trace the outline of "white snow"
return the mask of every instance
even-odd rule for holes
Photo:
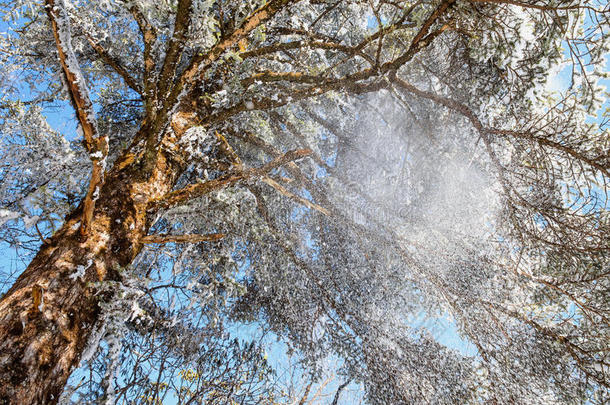
[[[100,342],[105,333],[105,323],[100,321],[100,327],[95,330],[90,337],[88,345],[85,348],[81,357],[81,364],[87,363],[93,356],[97,350]]]
[[[70,275],[69,278],[73,280],[78,279],[76,278],[81,279],[85,274],[86,270],[93,264],[93,260],[92,259],[88,259],[87,264],[86,266],[80,265],[77,266],[76,272]]]
[[[131,321],[143,315],[144,311],[140,308],[138,303],[134,300],[131,307],[131,313],[127,321]]]
[[[30,217],[28,216],[24,216],[23,219],[24,225],[26,229],[29,229],[33,227],[39,220],[40,219],[39,216],[34,216]]]
[[[18,218],[20,214],[16,212],[4,209],[0,209],[0,226],[4,225],[7,221]]]

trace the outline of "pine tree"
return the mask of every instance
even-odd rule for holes
[[[0,403],[28,404],[65,402],[80,389],[83,400],[160,402],[171,388],[182,402],[257,403],[280,400],[264,382],[271,373],[259,347],[232,340],[225,325],[255,320],[291,343],[313,375],[328,355],[341,357],[344,379],[362,384],[371,403],[604,403],[610,384],[610,334],[608,181],[610,177],[610,141],[602,87],[610,38],[610,10],[604,1],[472,0],[393,1],[277,0],[102,0],[21,0],[2,3],[9,29],[2,37],[0,215],[2,241],[30,252],[29,263],[0,300]],[[434,332],[446,316],[475,353],[446,346]],[[98,387],[87,391],[66,382],[80,363],[99,374]],[[70,107],[78,135],[47,123],[53,108]],[[570,77],[563,91],[549,93],[547,81],[562,68]],[[178,374],[187,388],[169,387]],[[145,363],[157,371],[147,376],[138,367]]]

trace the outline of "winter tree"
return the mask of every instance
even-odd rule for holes
[[[610,9],[604,0],[246,0],[18,0],[0,2],[5,20],[0,38],[0,132],[0,237],[4,246],[16,250],[25,265],[13,274],[4,271],[0,315],[0,404],[85,403],[278,403],[313,400],[328,358],[339,359],[338,384],[326,401],[341,404],[341,390],[350,382],[361,386],[367,401],[374,404],[448,403],[604,403],[610,399],[610,217],[609,213],[610,141],[603,83],[610,40]],[[276,388],[274,373],[259,340],[239,340],[238,325],[254,325],[288,343],[311,382],[295,397]],[[451,324],[468,350],[444,342],[435,331]]]

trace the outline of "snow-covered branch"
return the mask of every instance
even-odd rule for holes
[[[93,165],[90,183],[83,207],[83,221],[80,229],[82,236],[86,236],[92,219],[95,202],[99,195],[99,191],[104,180],[104,174],[108,152],[108,140],[106,136],[100,136],[93,108],[85,81],[71,44],[71,35],[70,22],[65,5],[63,0],[46,0],[46,11],[51,23],[60,63],[63,71],[69,95],[79,121],[87,149]]]
[[[149,235],[142,238],[141,242],[145,244],[155,244],[178,243],[193,243],[206,242],[217,241],[223,238],[225,235],[221,233],[216,233],[212,234],[201,235],[197,234],[173,235],[162,234],[156,235]]]
[[[157,208],[168,208],[220,189],[228,187],[242,181],[257,177],[265,176],[271,171],[281,166],[294,161],[311,155],[312,151],[308,149],[301,149],[287,152],[283,155],[258,168],[254,168],[224,175],[218,178],[203,183],[193,184],[178,190],[172,192],[160,199],[151,203]]]

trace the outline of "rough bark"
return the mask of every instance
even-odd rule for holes
[[[130,265],[143,246],[142,240],[150,226],[149,202],[162,196],[170,191],[181,169],[180,163],[169,159],[173,155],[162,150],[152,154],[140,154],[141,158],[127,151],[108,174],[95,208],[89,233],[85,241],[79,231],[79,223],[82,218],[82,205],[67,218],[64,224],[43,247],[7,293],[0,299],[0,404],[52,404],[57,402],[71,372],[78,364],[91,332],[100,315],[100,302],[112,297],[100,293],[95,283],[120,280],[120,271]],[[186,127],[182,126],[173,128],[178,136]],[[144,162],[144,156],[154,156],[153,162]]]

